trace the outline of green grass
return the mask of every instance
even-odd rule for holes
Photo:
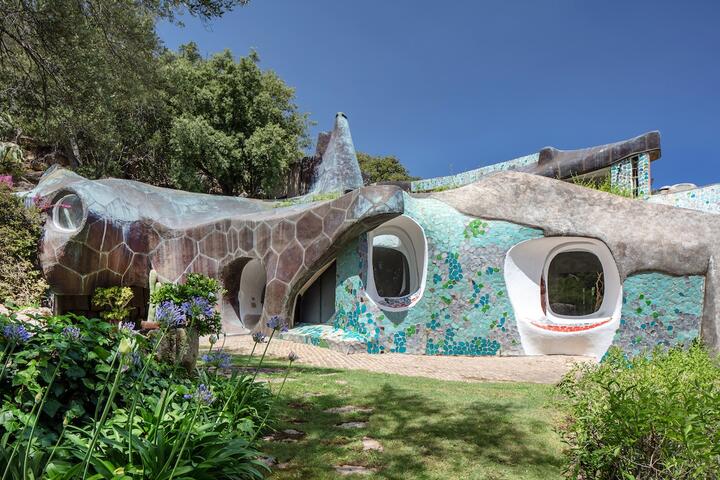
[[[273,479],[336,479],[333,465],[348,464],[377,469],[377,474],[350,478],[395,479],[483,479],[492,480],[561,478],[562,444],[552,428],[559,415],[551,407],[552,386],[516,383],[467,383],[355,371],[336,370],[294,366],[278,404],[279,430],[290,428],[305,432],[306,436],[295,443],[278,441],[266,442],[260,448],[288,466],[283,469],[274,468]],[[373,413],[332,414],[322,412],[327,408],[346,406],[373,407]],[[362,452],[362,439],[365,435],[379,441],[385,452]],[[368,421],[367,428],[352,430],[337,429],[336,424],[346,421]],[[273,391],[277,391],[283,370],[279,368],[275,371],[263,371],[258,378],[273,378]],[[269,362],[266,367],[282,367],[283,363]]]

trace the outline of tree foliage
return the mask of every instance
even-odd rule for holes
[[[0,135],[13,141],[27,136],[66,160],[82,174],[91,177],[118,176],[197,191],[257,195],[270,191],[281,179],[289,161],[299,157],[306,142],[306,119],[293,103],[295,93],[274,72],[261,70],[255,52],[236,61],[228,50],[204,60],[194,43],[181,47],[178,54],[164,50],[154,28],[160,18],[175,21],[183,11],[205,19],[217,16],[247,0],[94,0],[79,3],[72,0],[9,0],[0,2],[0,103],[3,107]]]
[[[306,143],[306,116],[299,113],[294,101],[294,90],[286,85],[274,72],[260,70],[258,56],[254,52],[236,61],[228,50],[205,59],[199,55],[197,46],[191,43],[182,47],[178,54],[169,53],[164,56],[168,101],[173,117],[169,134],[171,156],[170,173],[173,183],[182,188],[197,191],[217,191],[230,195],[242,193],[253,196],[260,196],[272,190],[282,177],[291,161],[302,155],[301,149]]]
[[[408,181],[417,180],[417,177],[411,176],[405,166],[394,156],[373,156],[366,153],[358,152],[357,155],[361,170],[368,180],[369,183],[375,183],[385,181]]]

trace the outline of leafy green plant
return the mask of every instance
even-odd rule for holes
[[[575,176],[570,179],[570,183],[592,189],[628,198],[634,198],[633,192],[630,190],[619,185],[612,183],[611,176],[608,174],[599,179],[597,178],[583,178]]]
[[[567,415],[567,420],[559,431],[567,444],[568,472],[572,479],[649,479],[715,479],[720,477],[720,367],[716,358],[711,357],[706,349],[698,343],[688,349],[674,348],[666,352],[658,349],[650,355],[627,359],[619,349],[612,348],[600,365],[583,364],[568,374],[558,388],[560,404]]]
[[[0,256],[3,260],[0,264],[0,303],[6,303],[11,302],[18,305],[39,304],[48,287],[42,276],[38,259],[38,246],[42,231],[42,220],[40,211],[33,206],[26,207],[21,199],[5,189],[0,189]]]
[[[46,478],[59,480],[112,478],[163,479],[263,479],[266,468],[259,462],[255,442],[258,435],[274,423],[271,413],[283,386],[274,397],[265,385],[254,383],[263,361],[251,376],[235,371],[229,375],[217,373],[231,367],[231,360],[224,352],[211,350],[205,358],[207,369],[199,369],[195,377],[189,377],[173,366],[155,362],[155,355],[167,327],[151,338],[146,338],[125,325],[118,328],[100,320],[69,316],[36,319],[35,323],[21,323],[15,317],[1,316],[0,321],[0,361],[3,366],[0,375],[0,466],[0,480]],[[270,324],[274,333],[284,325],[275,317]],[[204,281],[196,281],[193,288],[204,288]],[[258,335],[256,345],[264,340]]]
[[[101,312],[99,316],[108,321],[118,323],[129,317],[131,310],[128,306],[134,296],[132,290],[128,287],[122,287],[116,286],[107,288],[97,288],[94,293],[93,300],[93,306],[100,308],[107,308],[107,310]]]
[[[6,142],[0,142],[0,174],[8,174],[13,176],[17,176],[23,172],[23,154],[21,149],[17,144]]]

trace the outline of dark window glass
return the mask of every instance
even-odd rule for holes
[[[574,251],[560,253],[553,258],[548,270],[547,288],[548,302],[550,309],[556,314],[566,316],[582,316],[592,314],[599,310],[602,303],[604,292],[604,278],[602,265],[598,257],[589,252]]]
[[[403,253],[394,249],[385,247],[373,246],[373,272],[376,290],[380,297],[401,297],[409,294],[410,290],[409,265],[407,259]]]

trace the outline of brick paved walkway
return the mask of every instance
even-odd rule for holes
[[[348,355],[327,349],[283,340],[273,339],[268,350],[268,355],[274,357],[285,357],[292,350],[300,356],[298,363],[321,367],[345,369],[357,369],[375,372],[434,378],[444,380],[471,381],[509,381],[553,384],[558,382],[574,363],[593,360],[587,357],[567,356],[499,357],[495,356],[479,357],[433,356],[402,354],[356,354]],[[226,351],[249,355],[253,344],[249,335],[227,337],[224,347]],[[200,348],[207,348],[206,344]]]

